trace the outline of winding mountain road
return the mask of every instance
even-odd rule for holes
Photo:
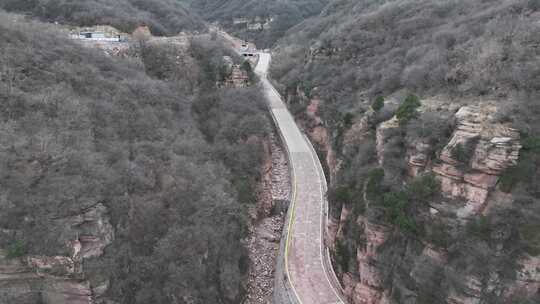
[[[293,208],[289,223],[284,255],[285,259],[285,274],[289,282],[296,303],[305,304],[345,304],[340,295],[339,284],[330,266],[323,240],[327,214],[324,193],[326,185],[319,159],[311,145],[299,129],[278,93],[267,78],[267,74],[272,56],[267,53],[259,53],[259,61],[254,72],[259,76],[273,116],[281,134],[288,151],[293,174],[293,196],[290,208]]]

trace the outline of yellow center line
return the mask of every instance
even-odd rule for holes
[[[289,207],[292,209],[289,221],[286,241],[285,248],[285,268],[287,277],[293,291],[299,303],[303,304],[293,284],[289,268],[288,260],[290,244],[292,237],[293,224],[295,217],[296,208],[297,188],[296,175],[295,170],[293,164],[292,155],[293,154],[289,153],[289,164],[292,169],[292,178],[291,178],[293,186],[293,191],[291,203],[293,205]]]

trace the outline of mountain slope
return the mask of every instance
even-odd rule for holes
[[[247,1],[233,0],[209,0],[199,1],[183,0],[187,5],[206,19],[211,22],[218,22],[226,29],[242,38],[253,41],[262,48],[266,48],[271,46],[291,27],[299,23],[307,17],[318,14],[321,10],[329,1],[327,0],[295,0],[279,1],[275,0],[265,1],[261,1],[251,0]],[[269,22],[269,28],[257,28],[250,30],[246,27],[246,23],[234,24],[233,18],[244,18],[253,24]],[[255,21],[256,17],[262,19],[262,21]]]
[[[339,0],[328,4],[319,16],[310,18],[290,30],[277,44],[271,74],[298,120],[316,144],[330,177],[331,189],[328,194],[332,218],[327,237],[332,248],[333,261],[348,298],[353,303],[534,303],[539,302],[540,275],[536,267],[540,262],[537,222],[540,218],[538,180],[540,176],[539,125],[540,15],[538,1],[425,1],[419,0],[385,1],[361,1]]]
[[[40,23],[29,23],[0,11],[0,156],[0,268],[2,289],[0,303],[179,303],[237,303],[241,302],[248,260],[242,241],[247,232],[247,207],[252,204],[262,162],[263,144],[268,124],[262,99],[256,89],[218,89],[216,85],[226,52],[215,42],[195,39],[187,49],[176,49],[171,45],[147,47],[143,62],[107,57],[100,51],[84,48],[55,32],[55,27]],[[164,77],[157,79],[146,75],[145,70]]]
[[[273,71],[275,77],[287,83],[301,82],[307,89],[317,87],[323,95],[326,88],[333,93],[346,86],[347,90],[362,91],[372,96],[382,93],[390,93],[402,88],[423,92],[446,92],[471,95],[506,94],[510,91],[534,92],[538,90],[538,71],[536,63],[538,59],[538,13],[532,1],[496,1],[492,2],[472,1],[387,1],[383,6],[377,1],[366,1],[354,2],[341,0],[331,3],[320,15],[309,20],[294,29],[279,45],[279,52],[283,57],[278,59]],[[295,65],[295,59],[307,55],[311,60],[305,64]],[[339,69],[339,77],[334,77]]]
[[[10,11],[29,14],[44,21],[65,23],[80,26],[110,25],[130,34],[136,27],[147,24],[155,35],[174,35],[182,31],[204,30],[205,26],[199,18],[188,11],[176,0],[107,0],[103,1],[91,0],[78,0],[74,1],[58,0],[0,0],[0,8]]]

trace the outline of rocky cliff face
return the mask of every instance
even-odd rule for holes
[[[324,125],[323,120],[320,116],[320,108],[323,101],[317,98],[309,99],[309,103],[306,109],[306,116],[302,119],[298,120],[298,122],[302,127],[312,141],[319,155],[323,157],[321,160],[331,180],[333,175],[334,176],[338,169],[339,163],[331,141],[332,141],[332,136]],[[305,95],[301,94],[303,99],[308,99]]]
[[[486,206],[490,193],[496,186],[499,176],[508,168],[517,164],[521,147],[519,140],[520,136],[517,130],[503,124],[494,123],[492,116],[496,111],[495,107],[467,106],[459,109],[455,116],[457,124],[450,140],[441,153],[439,158],[442,163],[435,165],[432,169],[437,175],[441,182],[442,190],[446,196],[465,200],[465,206],[458,210],[459,217],[472,216],[481,213]],[[418,156],[413,155],[409,161],[425,158],[420,152]],[[422,167],[413,164],[417,169]],[[463,151],[455,151],[459,148]],[[459,153],[471,155],[459,155]]]
[[[358,265],[358,274],[349,273],[345,274],[343,282],[348,298],[352,299],[353,303],[386,303],[387,299],[383,301],[384,295],[381,291],[384,290],[384,278],[378,269],[385,267],[384,262],[377,258],[377,250],[388,238],[390,231],[389,227],[371,222],[362,216],[357,219],[360,225],[364,229],[366,246],[359,248],[356,253],[356,258]]]
[[[432,174],[440,183],[441,195],[429,202],[429,207],[419,215],[425,231],[416,236],[400,233],[395,226],[386,222],[371,209],[369,200],[364,193],[365,211],[359,213],[354,205],[345,203],[330,218],[326,242],[336,256],[343,255],[344,247],[351,243],[356,244],[344,271],[342,266],[337,266],[344,260],[336,258],[334,262],[347,298],[355,304],[406,303],[448,303],[457,304],[510,303],[511,299],[530,299],[537,295],[540,285],[537,265],[539,258],[522,252],[511,258],[513,238],[518,238],[505,222],[494,215],[501,210],[510,210],[514,197],[498,189],[498,181],[507,169],[517,164],[522,146],[519,132],[508,123],[499,121],[500,111],[494,103],[479,103],[463,106],[436,107],[444,114],[440,119],[449,121],[451,127],[446,138],[441,138],[438,150],[428,136],[410,136],[395,117],[377,123],[377,114],[370,109],[354,121],[343,137],[342,148],[347,154],[356,147],[369,144],[370,138],[374,138],[375,166],[385,169],[389,179],[404,183],[426,174]],[[334,154],[329,133],[317,113],[322,100],[311,100],[301,121],[312,140],[317,143],[326,158],[326,164],[332,172],[332,183],[339,183],[339,172],[342,160]],[[483,249],[475,249],[477,254],[486,250],[485,271],[474,271],[473,260],[462,256],[469,253],[467,246],[475,247],[467,234],[469,225],[487,217],[498,223],[490,231]],[[434,112],[424,106],[419,115],[420,122],[425,112]],[[438,228],[444,230],[444,236],[433,237]],[[513,263],[503,270],[509,259]],[[496,266],[498,257],[503,261]],[[439,241],[446,237],[444,245]],[[399,175],[403,171],[403,180]]]
[[[495,270],[482,275],[472,273],[459,268],[448,253],[457,254],[452,248],[438,246],[423,238],[413,240],[403,236],[396,238],[395,229],[365,216],[358,216],[355,220],[359,228],[362,241],[356,252],[354,268],[341,274],[343,284],[347,297],[356,304],[401,303],[427,303],[422,287],[434,284],[438,287],[447,285],[448,291],[437,299],[445,303],[470,304],[485,303],[486,294],[496,294],[506,301],[516,294],[532,297],[539,292],[540,283],[536,266],[539,258],[525,254],[520,256],[511,270],[513,279],[505,279]],[[430,145],[423,137],[406,142],[404,161],[407,165],[406,169],[412,179],[426,172],[432,172],[441,183],[442,198],[432,202],[428,218],[448,224],[458,230],[458,222],[465,223],[490,214],[490,210],[512,202],[512,196],[502,193],[497,187],[497,182],[506,169],[517,164],[521,147],[519,132],[507,124],[501,123],[495,119],[497,107],[487,104],[461,107],[454,115],[455,123],[451,136],[435,160]],[[378,125],[375,132],[378,166],[384,168],[388,166],[385,154],[389,142],[400,133],[400,124],[393,118]],[[509,241],[511,232],[500,229],[490,237],[500,240],[489,255],[505,255],[504,241]],[[337,239],[346,238],[339,233],[350,219],[351,212],[344,207],[339,218],[332,222],[333,231],[337,231]],[[459,289],[446,281],[451,276],[461,282]],[[438,279],[438,284],[425,282],[430,278]],[[486,261],[485,268],[491,268]]]
[[[92,297],[92,289],[90,285],[87,281],[75,279],[77,274],[74,269],[74,261],[67,257],[29,257],[25,259],[7,259],[3,253],[0,257],[0,280],[3,292],[0,296],[0,303],[18,303],[25,304],[44,303],[48,304],[57,303],[61,304],[66,303],[87,304],[94,303]]]
[[[107,214],[107,209],[103,204],[99,203],[77,214],[57,219],[57,225],[64,228],[58,238],[65,241],[65,251],[71,253],[67,256],[24,256],[16,258],[8,258],[5,251],[0,253],[0,283],[4,291],[0,296],[0,303],[11,303],[32,304],[36,303],[53,304],[94,304],[107,289],[107,282],[101,282],[94,286],[85,277],[83,265],[85,259],[99,257],[103,254],[103,250],[114,240],[114,231]]]

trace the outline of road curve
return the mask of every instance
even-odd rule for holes
[[[293,186],[294,192],[290,208],[292,208],[285,248],[285,271],[295,298],[299,304],[346,304],[341,298],[337,281],[327,262],[323,240],[324,234],[326,213],[324,191],[326,186],[318,157],[296,124],[293,117],[287,109],[279,94],[268,80],[267,75],[272,55],[260,52],[258,64],[255,69],[255,73],[259,76],[273,116],[281,134],[288,151],[293,174]]]

